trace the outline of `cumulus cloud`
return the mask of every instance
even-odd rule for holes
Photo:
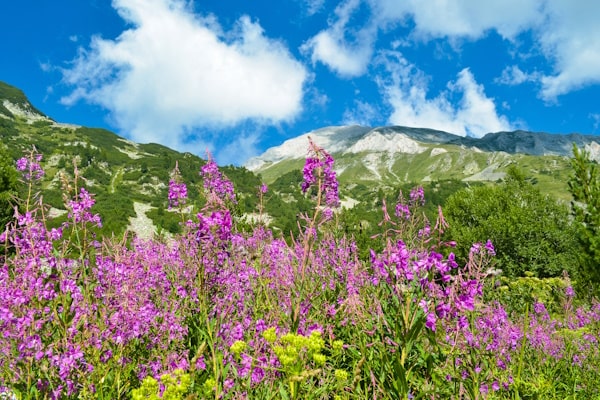
[[[380,120],[381,116],[377,106],[360,100],[354,100],[354,106],[350,109],[346,109],[343,115],[342,122],[345,125],[352,125],[373,126],[376,122]]]
[[[88,48],[81,48],[71,67],[63,71],[64,81],[74,88],[71,94],[61,100],[67,105],[82,100],[107,108],[122,133],[140,142],[154,141],[181,149],[186,141],[186,136],[193,136],[204,128],[216,129],[234,126],[249,120],[267,124],[293,120],[301,110],[307,72],[304,66],[294,58],[281,42],[268,38],[260,25],[246,16],[241,17],[230,32],[223,31],[215,17],[195,15],[184,0],[114,0],[113,5],[130,27],[113,40],[94,37]]]
[[[600,2],[588,1],[549,0],[546,5],[547,17],[543,25],[539,26],[537,31],[543,53],[548,59],[553,61],[554,73],[541,77],[541,83],[542,87],[540,95],[545,100],[553,101],[556,97],[588,85],[600,83],[600,29],[597,17],[600,13]]]
[[[409,18],[414,20],[415,27],[412,36],[424,40],[441,37],[455,38],[460,37],[475,39],[482,37],[491,29],[496,29],[503,37],[512,38],[539,16],[538,10],[541,0],[513,0],[493,1],[465,0],[449,2],[439,0],[428,2],[399,2],[395,0],[345,0],[335,9],[335,17],[330,21],[329,26],[308,40],[302,48],[310,54],[313,62],[321,62],[340,75],[350,77],[361,75],[366,72],[369,63],[374,53],[374,48],[379,30],[386,30]],[[357,30],[354,26],[357,13],[365,21]],[[514,12],[518,7],[519,13]]]
[[[456,81],[449,82],[446,90],[434,97],[428,96],[428,78],[399,54],[394,52],[388,54],[380,60],[386,71],[386,76],[378,78],[378,84],[383,95],[392,110],[389,120],[390,124],[418,127],[424,127],[442,130],[463,136],[481,137],[487,133],[513,129],[506,117],[498,114],[493,99],[487,97],[483,86],[477,83],[469,69],[464,69],[458,73]],[[452,96],[460,96],[457,106],[451,101]]]
[[[313,63],[321,62],[340,75],[347,78],[362,75],[366,70],[373,53],[373,48],[377,31],[376,24],[369,23],[356,29],[349,28],[348,26],[354,14],[358,12],[361,4],[361,0],[348,0],[343,2],[335,9],[336,21],[326,29],[321,31],[303,44],[300,50],[306,54],[310,54]]]
[[[370,0],[374,13],[374,18],[380,21],[380,25],[410,17],[414,20],[414,36],[423,39],[451,37],[457,38],[477,39],[483,37],[491,30],[495,30],[503,37],[511,40],[521,32],[540,19],[540,10],[543,4],[543,0],[490,0],[486,1],[474,0],[457,0],[453,1],[435,0],[425,2],[421,1],[411,1],[401,7],[397,7],[397,0]]]
[[[519,48],[519,35],[531,34],[535,42],[532,48],[526,48],[526,52],[537,51],[550,63],[551,71],[545,73],[524,71],[520,69],[506,70],[513,75],[498,78],[510,84],[516,84],[528,81],[535,82],[540,88],[539,97],[550,101],[561,95],[591,84],[600,83],[600,26],[597,22],[597,17],[600,13],[600,2],[559,0],[460,0],[450,1],[440,0],[399,2],[395,0],[343,0],[328,26],[307,41],[304,47],[314,62],[321,62],[339,75],[352,77],[364,74],[373,56],[379,31],[409,26],[405,21],[410,20],[412,26],[408,36],[395,42],[408,45],[414,41],[425,41],[435,39],[445,39],[453,43],[460,40],[478,40],[493,31]],[[364,20],[361,27],[354,33],[355,20],[350,17],[360,11]],[[517,72],[523,72],[520,78]]]
[[[520,69],[518,65],[514,65],[505,67],[501,74],[501,76],[495,79],[496,84],[497,83],[508,85],[519,85],[525,82],[533,82],[539,80],[540,74],[536,72],[534,73],[526,73]]]

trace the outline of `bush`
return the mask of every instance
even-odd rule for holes
[[[577,240],[577,228],[571,221],[567,205],[559,203],[554,199],[543,195],[517,171],[513,170],[505,181],[497,185],[477,187],[461,190],[450,197],[444,207],[444,214],[450,226],[446,234],[458,243],[457,254],[461,260],[465,260],[468,254],[470,243],[491,240],[494,244],[497,254],[497,266],[507,277],[523,277],[527,271],[540,278],[561,276],[565,270],[576,280],[583,279],[580,263],[580,254],[582,249]]]

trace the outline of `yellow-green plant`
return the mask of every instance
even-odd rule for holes
[[[165,400],[182,400],[188,392],[192,382],[190,375],[186,373],[181,369],[177,369],[173,373],[165,374],[160,377],[160,382],[151,376],[147,376],[143,381],[141,387],[132,391],[132,400],[156,400],[160,399]],[[160,384],[164,385],[164,391],[160,394]]]
[[[286,392],[286,397],[293,399],[305,398],[301,391],[301,384],[313,377],[323,374],[327,358],[324,353],[325,349],[325,342],[320,331],[314,329],[308,336],[292,333],[287,333],[277,338],[275,328],[271,327],[263,332],[263,338],[270,343],[275,354],[281,366],[281,371],[287,381],[289,393]],[[348,372],[341,370],[336,370],[334,374],[337,382],[342,384],[347,380]],[[343,344],[341,341],[335,341],[332,347],[332,353],[341,351]]]

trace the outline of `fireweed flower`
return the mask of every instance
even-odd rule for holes
[[[169,182],[169,190],[168,194],[169,208],[181,206],[186,204],[188,194],[187,193],[187,188],[186,184],[181,181],[181,176],[178,168],[178,164],[176,161],[176,165],[171,175],[171,178]]]
[[[572,286],[569,286],[565,288],[565,296],[568,298],[573,298],[575,296],[575,292]]]
[[[406,220],[410,219],[411,214],[409,206],[405,204],[399,203],[398,203],[395,208],[395,215],[396,217],[406,219]]]
[[[496,254],[495,249],[491,241],[491,240],[488,239],[484,247],[490,255],[494,255]]]
[[[425,204],[425,200],[424,191],[423,187],[420,186],[415,188],[410,191],[410,203],[414,205],[418,204],[422,206]]]
[[[23,157],[19,159],[18,159],[16,163],[17,170],[20,171],[25,171],[27,168],[28,162],[27,158]]]
[[[85,188],[81,188],[77,197],[79,200],[70,200],[66,203],[69,210],[68,217],[74,219],[76,223],[86,222],[90,222],[98,227],[102,227],[101,217],[97,214],[93,214],[89,211],[95,203],[95,201],[90,193]]]
[[[37,180],[41,180],[45,173],[41,167],[40,163],[42,159],[42,155],[35,152],[35,147],[27,157],[22,157],[16,161],[16,167],[18,171],[22,172],[23,177],[26,181]]]
[[[225,177],[209,154],[208,155],[208,159],[205,165],[202,166],[200,173],[203,179],[203,186],[209,196],[209,200],[217,203],[222,202],[230,201],[235,204],[237,202],[235,196],[233,183]]]
[[[436,324],[437,318],[435,314],[436,313],[428,313],[426,317],[426,321],[425,326],[429,329],[433,331],[437,330],[436,329]]]
[[[192,224],[196,229],[196,239],[205,243],[212,242],[217,238],[222,241],[226,241],[231,238],[232,218],[229,210],[216,211],[207,216],[200,213],[197,214],[198,224]]]
[[[325,204],[330,207],[339,207],[338,183],[336,173],[333,169],[334,160],[332,156],[322,148],[318,147],[309,137],[309,156],[306,158],[303,170],[303,181],[301,185],[302,192],[306,193],[310,187],[316,184],[322,186],[318,189],[322,190],[325,196]]]

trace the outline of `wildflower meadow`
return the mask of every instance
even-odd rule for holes
[[[545,279],[517,278],[508,285],[494,268],[495,251],[493,242],[472,243],[468,259],[460,262],[452,252],[456,244],[443,235],[448,226],[441,210],[436,221],[429,221],[421,210],[428,198],[421,187],[399,196],[396,204],[381,203],[381,233],[373,238],[369,259],[360,258],[357,243],[341,228],[336,215],[340,203],[333,157],[311,141],[303,172],[302,191],[315,203],[310,213],[299,216],[300,235],[275,235],[262,218],[262,201],[270,192],[266,185],[255,188],[260,201],[258,217],[241,229],[232,210],[237,202],[233,185],[210,158],[201,170],[203,205],[199,207],[188,198],[187,187],[176,166],[169,184],[169,211],[179,214],[183,233],[146,240],[126,235],[117,238],[97,235],[103,218],[94,213],[94,196],[82,184],[77,172],[63,185],[68,221],[54,228],[37,186],[43,174],[42,155],[32,151],[16,163],[27,189],[13,220],[0,232],[0,399],[546,399],[600,399],[600,302],[579,297],[568,277]],[[523,302],[522,292],[532,293],[530,302]]]

